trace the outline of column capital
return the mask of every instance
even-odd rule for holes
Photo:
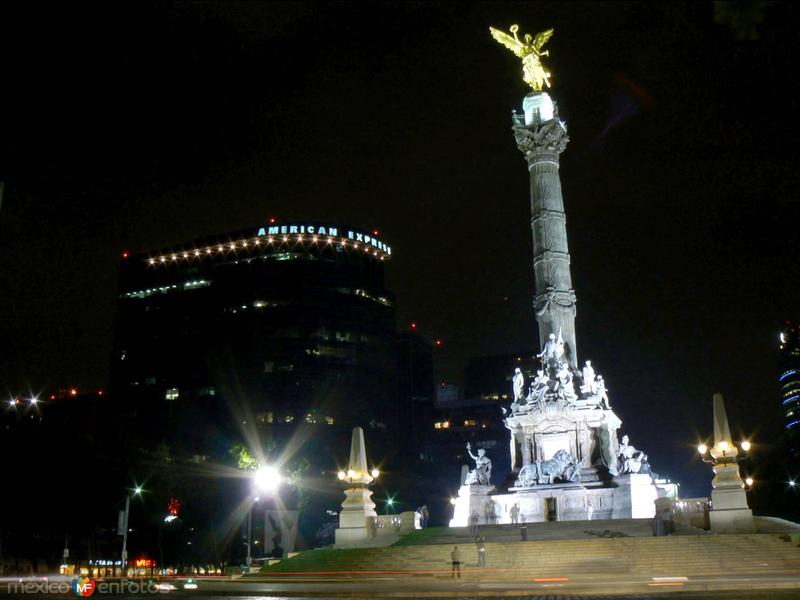
[[[564,151],[569,140],[565,123],[559,120],[557,115],[552,119],[544,123],[527,125],[516,121],[512,127],[517,146],[525,157],[530,167],[539,162],[553,162],[557,164],[559,155]]]

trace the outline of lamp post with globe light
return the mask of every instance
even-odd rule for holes
[[[272,466],[267,465],[259,468],[254,472],[252,477],[253,495],[248,499],[247,528],[247,549],[246,564],[249,569],[252,564],[251,546],[252,530],[252,510],[253,504],[259,502],[261,495],[271,495],[275,493],[280,486],[283,480],[282,476],[276,468]]]
[[[366,449],[363,431],[360,427],[354,427],[351,440],[350,457],[347,471],[340,470],[337,475],[344,488],[345,497],[339,516],[339,525],[335,533],[335,544],[339,547],[364,540],[369,538],[368,521],[373,523],[376,517],[375,504],[371,498],[372,492],[369,488],[380,475],[380,471],[376,468],[369,469],[366,454]]]
[[[122,517],[123,541],[121,555],[121,569],[124,577],[126,573],[127,561],[127,542],[129,523],[130,503],[131,497],[141,495],[143,491],[142,487],[137,485],[137,486],[129,492],[126,496],[124,513]]]
[[[702,460],[711,465],[715,476],[712,481],[711,506],[709,517],[712,531],[723,533],[746,533],[755,531],[752,513],[748,505],[746,491],[754,481],[749,477],[744,481],[740,473],[739,462],[745,459],[751,447],[751,443],[745,440],[736,445],[732,440],[723,398],[721,394],[714,394],[713,400],[714,418],[714,443],[710,447],[703,443],[698,445],[697,450]]]

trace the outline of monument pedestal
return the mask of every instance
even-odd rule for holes
[[[744,485],[740,478],[738,464],[734,463],[714,466],[715,477],[712,483],[713,489],[711,495],[712,508],[709,512],[709,520],[711,531],[718,533],[752,533],[756,532],[752,512],[748,506]]]
[[[613,491],[613,509],[612,518],[616,519],[639,518],[652,518],[655,514],[655,501],[658,497],[658,490],[650,475],[642,474],[628,474],[613,479],[616,486]]]
[[[335,532],[335,542],[336,546],[346,545],[352,542],[366,540],[370,536],[367,527],[368,518],[377,516],[374,503],[371,499],[372,492],[365,488],[353,488],[345,490],[346,498],[342,505],[342,510],[339,516],[339,526]]]
[[[473,484],[471,485],[462,485],[459,489],[458,496],[454,508],[454,515],[449,524],[450,527],[465,527],[469,525],[469,520],[470,516],[473,512],[477,513],[480,524],[486,523],[485,514],[486,504],[490,501],[489,492],[494,488],[491,486]]]

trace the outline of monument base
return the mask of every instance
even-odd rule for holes
[[[450,527],[464,527],[469,525],[469,519],[471,514],[476,513],[483,523],[484,511],[486,504],[489,500],[489,492],[494,488],[490,486],[478,485],[474,484],[472,485],[462,485],[459,489],[458,495],[454,507],[454,515],[449,524]]]
[[[471,525],[470,516],[480,524],[511,524],[512,508],[516,505],[519,509],[518,522],[571,521],[575,520],[651,518],[655,515],[655,501],[659,494],[659,490],[650,475],[631,474],[616,478],[610,486],[595,486],[572,483],[560,483],[523,488],[512,488],[508,494],[490,494],[491,487],[485,486],[461,486],[455,506],[454,515],[449,527],[465,527]]]
[[[658,497],[658,490],[654,484],[651,476],[642,474],[627,474],[614,479],[614,483],[618,486],[614,489],[614,502],[612,518],[652,518],[655,514],[655,501]]]
[[[713,510],[709,511],[709,518],[710,530],[715,533],[730,534],[755,533],[756,529],[754,524],[752,511],[749,509],[732,509],[728,510]]]
[[[746,493],[741,483],[737,485],[725,483],[716,489],[712,490],[711,499],[712,508],[709,512],[709,520],[711,531],[718,533],[752,533],[756,532],[752,512],[748,507]],[[736,474],[738,478],[738,467],[736,467]]]

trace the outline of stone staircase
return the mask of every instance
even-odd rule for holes
[[[584,539],[628,537],[652,537],[652,519],[617,519],[609,520],[543,522],[527,524],[527,536],[529,541],[569,539]],[[419,544],[469,544],[475,541],[468,527],[443,527],[413,532],[400,539],[396,545],[404,546]],[[512,542],[521,541],[520,526],[505,524],[503,525],[482,525],[478,526],[479,534],[488,542]],[[693,527],[676,523],[674,535],[709,535],[706,531]]]
[[[459,544],[465,576],[474,579],[531,580],[535,578],[604,578],[626,576],[661,577],[693,577],[712,574],[800,574],[800,549],[776,535],[756,534],[720,536],[711,534],[663,537],[641,536],[585,539],[560,539],[519,542],[486,542],[486,567],[478,568],[475,543]],[[444,543],[357,550],[311,550],[267,568],[260,574],[261,578],[271,573],[303,574],[320,573],[352,576],[362,574],[391,573],[438,577],[450,577],[450,545]]]

